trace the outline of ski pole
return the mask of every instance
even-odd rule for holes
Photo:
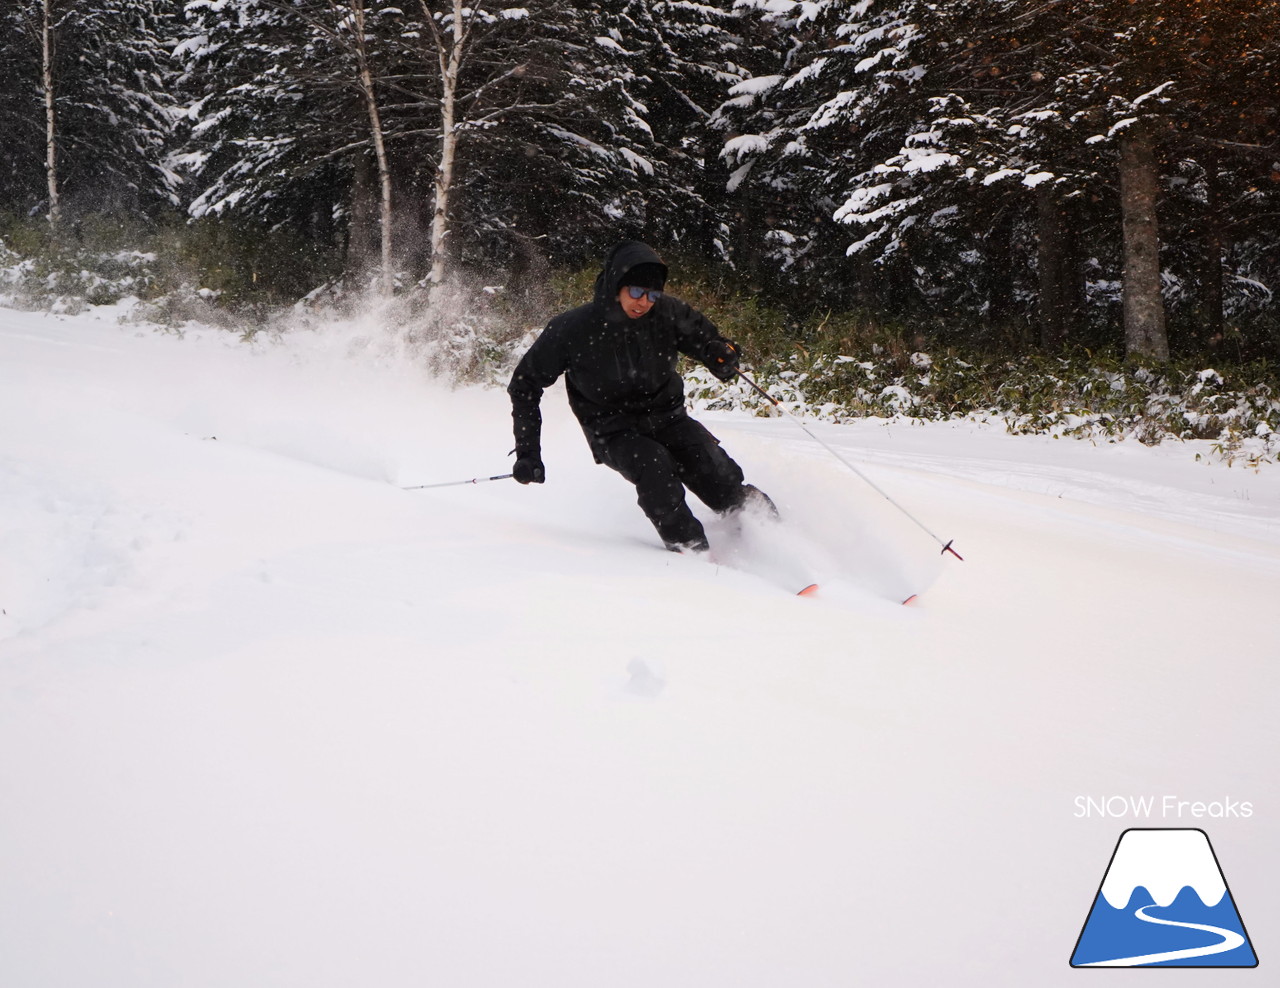
[[[784,407],[777,399],[761,388],[741,370],[736,370],[737,375],[757,393],[793,420],[803,431],[896,508],[941,546],[941,553],[949,553],[963,562],[963,558],[952,547],[953,539],[945,542],[877,485],[864,473],[827,443],[811,431],[800,418]]]
[[[438,488],[471,484],[475,484],[512,478],[512,473],[503,474],[487,477],[481,477],[465,480],[431,484],[419,485],[401,488],[404,490],[413,490]]]

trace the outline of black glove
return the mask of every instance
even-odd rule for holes
[[[713,374],[720,380],[726,382],[730,381],[737,375],[739,360],[739,351],[736,345],[730,341],[718,338],[708,342],[704,349],[704,361]]]
[[[545,482],[545,469],[538,453],[520,455],[513,465],[512,476],[519,483],[525,485],[532,483],[540,484]]]

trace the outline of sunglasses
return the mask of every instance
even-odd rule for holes
[[[634,286],[626,286],[625,290],[628,296],[635,301],[647,296],[650,303],[655,303],[663,296],[663,291]]]

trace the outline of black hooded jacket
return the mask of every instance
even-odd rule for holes
[[[612,250],[595,282],[594,301],[554,317],[518,364],[510,383],[517,456],[540,455],[541,415],[539,405],[544,390],[565,374],[569,403],[595,452],[609,436],[632,428],[649,432],[684,415],[684,387],[676,364],[680,353],[704,362],[707,344],[722,338],[713,324],[700,313],[675,297],[663,295],[643,317],[632,319],[624,313],[617,297],[628,271],[642,264],[659,264],[665,276],[666,266],[651,248],[637,241],[623,241]]]

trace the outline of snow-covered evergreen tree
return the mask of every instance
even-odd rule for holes
[[[728,0],[704,3],[616,1],[599,5],[598,42],[615,54],[641,124],[652,136],[649,155],[655,171],[645,176],[645,235],[702,256],[724,259],[729,231],[725,211],[726,170],[719,156],[722,138],[710,122],[730,87],[750,73],[740,63],[750,59],[749,43],[742,33],[752,23]]]
[[[601,41],[594,12],[545,0],[518,6],[419,1],[415,6],[368,2],[365,45],[396,199],[395,223],[404,234],[400,260],[441,280],[447,267],[524,255],[564,255],[642,221],[641,183],[651,172],[651,136],[622,79],[616,48]],[[204,89],[193,105],[190,146],[184,159],[201,190],[191,206],[194,216],[234,213],[318,229],[334,216],[359,241],[358,219],[373,212],[367,205],[374,149],[356,49],[339,32],[345,0],[195,0],[187,5],[194,33],[179,51]]]
[[[192,101],[186,119],[190,134],[178,160],[193,186],[189,212],[196,217],[239,215],[274,225],[283,223],[322,241],[335,237],[354,212],[365,222],[351,236],[373,243],[379,239],[379,209],[361,213],[360,195],[378,187],[377,153],[355,44],[350,10],[325,0],[197,0],[187,3],[188,35],[175,52],[185,67],[184,83]],[[402,27],[401,11],[387,4],[369,10],[364,32],[394,37]],[[387,112],[381,116],[384,142],[406,125]],[[353,176],[374,176],[357,188]],[[383,54],[386,45],[370,47]]]
[[[756,28],[743,33],[759,43],[743,45],[751,60],[734,65],[743,75],[730,86],[726,100],[716,109],[710,123],[724,138],[719,157],[727,170],[726,189],[732,232],[726,239],[732,264],[749,277],[758,278],[765,270],[776,271],[783,280],[803,270],[806,253],[816,253],[817,232],[796,219],[804,214],[811,196],[800,177],[806,172],[800,157],[789,153],[797,148],[793,139],[808,116],[795,99],[787,82],[789,75],[812,56],[812,30],[799,3],[775,5],[752,1],[741,6]],[[815,203],[809,211],[824,215],[818,226],[829,220],[830,204]]]
[[[41,55],[38,32],[33,16],[36,12],[32,5],[6,4],[0,11],[0,131],[7,136],[0,148],[0,210],[26,212],[40,200],[44,183],[43,157],[39,152],[44,140],[44,125],[39,86]]]
[[[1168,353],[1163,296],[1211,324],[1222,325],[1224,230],[1236,219],[1255,227],[1258,215],[1245,204],[1257,196],[1270,163],[1262,146],[1276,130],[1278,109],[1274,97],[1280,3],[1227,0],[1210,4],[1138,2],[1118,6],[1097,0],[1074,0],[1031,7],[1003,0],[990,4],[992,25],[968,59],[968,68],[984,68],[993,81],[976,102],[1005,129],[994,171],[987,170],[985,180],[1037,185],[1041,209],[1041,288],[1054,253],[1043,248],[1059,238],[1089,243],[1089,256],[1067,247],[1065,256],[1079,255],[1107,283],[1123,273],[1127,351],[1161,359]],[[1123,261],[1107,262],[1100,252],[1119,242],[1123,230]],[[1092,204],[1115,202],[1115,187],[1120,186],[1119,215]],[[1067,292],[1061,308],[1069,312],[1076,292]]]
[[[939,312],[953,325],[983,313],[988,324],[1019,317],[1040,322],[1043,341],[1054,347],[1078,331],[1087,273],[1102,321],[1114,323],[1124,283],[1128,351],[1162,358],[1166,353],[1159,256],[1212,255],[1163,272],[1165,294],[1200,297],[1200,310],[1216,308],[1215,272],[1231,249],[1227,229],[1266,229],[1266,213],[1257,207],[1273,193],[1277,4],[1227,1],[1213,4],[1070,0],[1029,6],[1008,0],[960,0],[944,5],[905,0],[818,0],[809,4],[748,0],[763,22],[776,24],[791,46],[781,70],[742,83],[717,117],[731,134],[725,151],[738,169],[732,182],[772,197],[761,229],[766,257],[864,298],[874,283],[874,305],[902,314]],[[826,215],[846,226],[849,263],[839,268]],[[1158,240],[1157,201],[1169,218],[1171,235]],[[1017,258],[1034,253],[1037,280]],[[1238,251],[1257,270],[1261,250]],[[1239,282],[1258,292],[1256,273]],[[805,224],[806,205],[819,215]]]
[[[822,0],[800,3],[748,0],[762,22],[772,28],[780,56],[778,67],[737,85],[716,118],[729,135],[723,153],[735,169],[729,183],[746,201],[744,212],[755,217],[760,237],[755,249],[770,267],[819,281],[828,293],[845,297],[858,289],[846,253],[863,263],[884,263],[900,254],[916,197],[911,187],[915,174],[938,165],[931,151],[903,148],[909,136],[923,126],[925,69],[919,50],[927,37],[925,26],[937,13],[918,0]],[[879,292],[899,293],[882,275],[877,280]],[[858,224],[852,235],[839,229],[835,223]]]
[[[642,181],[653,171],[650,135],[624,81],[617,49],[599,34],[596,10],[542,0],[520,6],[483,5],[461,9],[462,27],[457,29],[453,2],[423,3],[436,25],[421,30],[420,49],[427,64],[435,59],[440,71],[424,78],[421,108],[432,115],[435,138],[423,153],[433,166],[432,189],[425,197],[435,214],[448,122],[454,137],[447,248],[454,262],[464,264],[518,261],[516,265],[536,265],[543,256],[570,256],[608,236],[611,228],[637,224],[643,215]],[[440,53],[458,55],[455,68]],[[452,105],[449,122],[441,111]]]
[[[72,216],[117,208],[153,213],[174,201],[174,181],[163,161],[173,122],[168,96],[169,54],[166,46],[170,10],[164,0],[10,0],[0,18],[0,78],[4,79],[0,107],[8,139],[0,150],[0,172],[4,177],[3,195],[10,206]]]

